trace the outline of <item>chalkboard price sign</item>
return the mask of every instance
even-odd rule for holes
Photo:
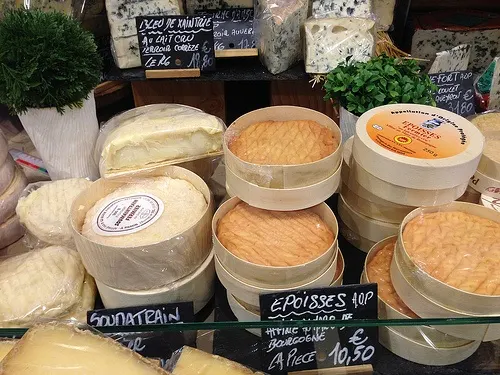
[[[438,73],[429,75],[432,82],[438,86],[438,90],[435,96],[437,107],[448,110],[461,116],[466,117],[475,114],[473,79],[473,74],[469,71],[456,71],[454,72]]]
[[[203,15],[196,16],[159,16],[137,17],[136,20],[138,33],[140,54],[143,67],[147,70],[184,69],[198,69],[202,71],[208,71],[215,70],[215,57],[213,31],[213,22],[211,17]]]
[[[295,327],[291,328],[262,328],[262,360],[264,372],[275,374],[283,374],[287,372],[355,365],[361,365],[373,363],[378,339],[377,327],[349,327],[335,328]],[[377,284],[366,284],[268,294],[260,296],[261,316],[262,320],[326,320],[377,319]]]

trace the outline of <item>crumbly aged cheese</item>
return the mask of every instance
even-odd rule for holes
[[[196,13],[196,11],[203,10],[213,9],[236,8],[253,8],[253,0],[186,0],[186,10],[188,14],[192,15]]]
[[[59,246],[52,246],[35,250],[6,259],[0,263],[0,326],[15,326],[20,327],[29,325],[36,319],[41,317],[49,319],[54,318],[59,318],[66,315],[81,302],[84,284],[85,270],[78,254],[75,250]]]
[[[396,239],[387,244],[377,252],[368,264],[366,271],[369,281],[378,284],[378,296],[386,303],[401,313],[412,318],[419,318],[402,300],[396,292],[392,283],[390,272],[390,268],[393,256]]]
[[[102,175],[107,173],[140,168],[170,161],[204,155],[222,150],[223,124],[218,118],[196,109],[179,105],[168,105],[164,107],[139,109],[123,114],[112,120],[106,125],[111,128],[103,133],[104,138],[100,161],[100,171]]]
[[[478,170],[485,174],[495,179],[500,179],[500,113],[494,113],[481,114],[470,121],[479,128],[485,137],[485,145],[482,157],[478,166]]]
[[[304,264],[317,258],[328,250],[334,240],[334,233],[319,216],[310,210],[290,211],[274,211],[264,210],[252,207],[242,201],[232,209],[219,221],[217,229],[217,236],[219,240],[226,249],[238,257],[252,263],[257,264],[281,267]]]
[[[256,373],[240,364],[219,356],[214,355],[186,346],[184,346],[176,363],[171,371],[171,375],[188,375],[192,374],[201,375],[245,375],[262,374],[260,373]]]
[[[16,172],[16,164],[10,155],[6,159],[0,166],[0,197],[4,193],[11,184]]]
[[[0,363],[3,359],[11,350],[16,344],[19,341],[15,340],[0,340]]]
[[[25,233],[25,229],[20,223],[18,216],[14,215],[6,220],[6,221],[0,224],[0,250],[10,245],[20,239]]]
[[[328,73],[349,57],[354,61],[366,62],[373,56],[375,47],[375,40],[374,31],[375,21],[368,19],[347,17],[345,18],[311,19],[305,22],[306,47],[305,60],[305,68],[307,73]]]
[[[84,375],[82,374],[103,375],[117,374],[124,375],[169,375],[166,371],[114,340],[89,331],[79,329],[74,326],[61,323],[50,323],[42,325],[38,325],[30,329],[8,355],[0,365],[0,373],[4,375],[34,375],[65,374]]]
[[[500,110],[500,57],[495,57],[494,61],[495,67],[493,73],[489,99],[488,106],[488,110]]]
[[[278,0],[263,0],[257,2],[255,10],[256,14],[256,18],[254,22],[260,59],[267,69],[273,74],[278,74],[285,71],[302,59],[303,55],[302,48],[302,40],[301,33],[304,22],[306,21],[308,9],[308,2],[301,0],[296,1]]]
[[[0,195],[0,223],[4,222],[9,218],[13,216],[16,212],[16,207],[20,196],[27,184],[27,179],[23,172],[19,169],[17,169],[11,182],[7,189],[4,193]]]
[[[324,158],[333,153],[340,145],[332,130],[314,121],[301,120],[299,121],[269,121],[256,123],[251,125],[243,131],[229,143],[229,148],[236,156],[245,161],[252,163],[264,165],[292,165],[310,163]]]
[[[392,25],[394,17],[394,13],[396,2],[396,0],[374,0],[373,3],[374,12],[377,19],[378,29],[385,31],[389,30]]]
[[[443,73],[456,71],[467,70],[469,63],[471,51],[471,45],[464,44],[447,51],[438,52],[434,61],[428,73],[430,74],[439,73]]]
[[[312,0],[312,15],[316,18],[335,18],[350,17],[371,18],[373,11],[373,4],[372,0]]]
[[[106,0],[106,7],[114,52],[115,62],[118,67],[122,69],[137,67],[141,65],[140,57],[138,53],[139,47],[137,36],[136,22],[135,18],[139,16],[168,15],[180,15],[181,11],[178,0]]]
[[[500,223],[474,215],[456,211],[451,212],[441,212],[424,214],[410,221],[405,227],[403,233],[403,240],[406,251],[418,267],[435,278],[451,286],[468,292],[485,295],[500,295],[500,275],[498,271],[500,267]]]
[[[203,194],[199,191],[188,181],[166,177],[139,178],[117,189],[110,194],[101,199],[87,212],[82,230],[82,234],[93,242],[114,247],[133,247],[150,245],[167,240],[185,231],[199,220],[207,208],[207,203]],[[120,213],[125,212],[126,216]]]
[[[17,206],[16,211],[21,223],[27,228],[27,230],[40,240],[48,244],[67,246],[74,247],[71,230],[68,219],[73,200],[84,190],[91,185],[91,181],[81,178],[60,180],[43,184],[41,187],[33,191],[26,197],[20,199]]]

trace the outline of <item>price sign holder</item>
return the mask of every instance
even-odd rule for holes
[[[145,70],[146,78],[176,78],[199,77],[202,71],[215,71],[215,56],[213,32],[213,22],[211,16],[201,15],[196,16],[153,16],[137,17],[136,22],[138,34],[139,49],[142,65]]]
[[[438,90],[435,96],[437,107],[450,111],[464,117],[467,117],[475,114],[475,99],[473,77],[473,73],[470,71],[455,71],[452,72],[429,74],[431,81],[438,86]]]
[[[318,370],[308,374],[369,374],[372,369],[370,365],[374,362],[378,340],[378,332],[377,327],[289,327],[285,328],[263,328],[261,353],[264,372],[272,374],[284,374],[307,370]],[[267,294],[260,296],[261,320],[324,320],[337,321],[357,319],[378,319],[377,296],[377,284],[364,284]]]
[[[220,58],[247,57],[258,56],[258,52],[256,45],[253,25],[254,17],[254,10],[249,8],[230,8],[219,10],[203,10],[196,13],[213,17],[214,33],[215,57]]]

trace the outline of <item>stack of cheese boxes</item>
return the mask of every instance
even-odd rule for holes
[[[339,128],[328,116],[306,108],[286,106],[276,106],[250,112],[236,120],[225,133],[224,150],[226,173],[226,185],[230,198],[218,208],[212,223],[215,255],[215,267],[219,279],[226,289],[229,304],[237,319],[243,321],[259,320],[260,303],[259,296],[264,294],[340,284],[343,272],[343,259],[337,244],[338,225],[334,214],[324,201],[336,191],[340,182],[341,158],[341,136]],[[305,162],[321,145],[325,146],[325,153],[315,161]],[[305,158],[304,162],[284,162],[282,158],[294,157],[300,154]],[[250,332],[260,335],[259,329]]]
[[[341,221],[340,229],[345,238],[355,246],[366,252],[377,242],[389,236],[396,235],[405,216],[417,207],[443,205],[454,201],[463,195],[477,166],[483,145],[483,138],[480,132],[468,121],[447,111],[426,106],[401,104],[378,107],[365,113],[357,122],[355,135],[345,144],[342,176],[343,180],[338,208]]]
[[[5,248],[21,238],[24,234],[24,228],[22,227],[16,214],[16,208],[17,202],[23,190],[27,184],[27,180],[21,169],[17,167],[15,162],[8,152],[8,143],[2,132],[0,132],[0,249]]]

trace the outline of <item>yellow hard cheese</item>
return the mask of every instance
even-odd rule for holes
[[[4,341],[0,341],[0,361],[4,360],[3,359],[10,351],[15,345],[18,342],[15,340],[6,340]]]

